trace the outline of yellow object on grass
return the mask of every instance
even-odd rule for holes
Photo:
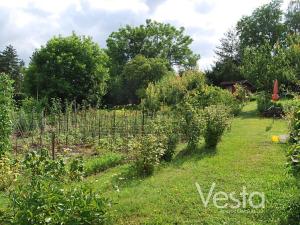
[[[272,142],[278,143],[279,141],[279,136],[273,135],[272,138]]]

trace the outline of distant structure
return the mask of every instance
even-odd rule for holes
[[[256,89],[254,85],[252,84],[247,80],[242,80],[240,81],[225,81],[220,83],[220,86],[225,89],[229,90],[232,93],[236,92],[235,91],[235,85],[238,84],[242,86],[246,89],[251,92],[254,92]]]

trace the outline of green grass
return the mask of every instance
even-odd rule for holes
[[[286,164],[285,150],[288,146],[281,144],[273,144],[270,136],[287,133],[286,121],[261,118],[256,113],[256,103],[252,102],[243,109],[242,115],[234,119],[230,131],[225,134],[221,142],[215,150],[207,149],[200,143],[198,148],[187,152],[184,144],[178,145],[177,154],[172,162],[163,164],[157,167],[153,176],[143,179],[126,179],[126,174],[130,169],[130,165],[126,164],[116,166],[99,174],[87,177],[84,182],[91,184],[93,188],[112,200],[111,212],[114,224],[277,224],[283,219],[287,217],[287,208],[295,197],[300,194],[299,189],[299,182],[290,174]],[[234,192],[240,193],[245,185],[248,192],[255,191],[264,192],[266,196],[266,209],[218,209],[210,202],[206,209],[203,205],[195,185],[195,181],[200,184],[204,193],[208,193],[212,183],[216,183],[216,191]],[[0,205],[5,202],[5,198],[0,196]]]
[[[234,119],[230,132],[226,133],[221,142],[215,151],[204,149],[203,145],[191,152],[185,152],[184,145],[179,146],[179,152],[172,162],[160,166],[150,178],[129,180],[122,183],[116,182],[122,173],[128,171],[128,166],[124,165],[113,169],[104,174],[90,177],[86,182],[91,182],[94,188],[98,190],[103,190],[104,194],[113,201],[112,208],[115,224],[276,224],[282,219],[286,217],[286,209],[292,200],[299,192],[296,179],[289,173],[286,164],[285,151],[286,145],[271,143],[271,135],[287,133],[286,121],[258,118],[255,110],[256,104],[253,102],[245,107],[240,117]],[[204,208],[194,182],[200,183],[204,193],[208,193],[211,185],[215,181],[217,191],[234,192],[238,193],[242,192],[242,186],[246,186],[248,192],[255,191],[264,192],[266,196],[266,209],[217,209],[210,202],[208,208]]]
[[[90,175],[98,173],[104,171],[121,163],[123,159],[123,156],[119,154],[111,152],[112,153],[108,153],[102,156],[93,157],[89,158],[84,161],[84,171],[86,176],[90,176]]]

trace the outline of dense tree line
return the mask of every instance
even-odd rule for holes
[[[278,79],[280,83],[289,86],[296,84],[300,77],[299,64],[300,50],[299,52],[300,0],[294,0],[291,1],[286,12],[281,9],[282,2],[278,0],[274,0],[269,3],[255,9],[251,15],[242,17],[233,29],[227,32],[220,41],[220,45],[216,50],[217,59],[211,70],[206,72],[211,82],[217,85],[224,81],[234,81],[243,79],[247,79],[257,86],[258,90],[270,90],[274,79]]]
[[[26,69],[23,62],[12,45],[8,45],[0,54],[0,72],[8,74],[13,81],[15,99],[26,96],[49,102],[54,98],[81,103],[85,101],[93,105],[105,104],[110,105],[137,103],[145,96],[146,89],[150,83],[154,83],[168,76],[182,75],[186,71],[196,68],[200,56],[191,50],[192,38],[185,34],[184,28],[177,28],[169,24],[146,20],[146,23],[139,26],[125,26],[109,35],[106,48],[102,48],[89,37],[79,36],[74,33],[66,37],[59,36],[51,38],[45,45],[35,50]],[[250,15],[242,17],[233,28],[228,31],[220,41],[220,44],[215,51],[217,58],[212,70],[206,72],[207,77],[210,82],[216,85],[223,81],[232,81],[246,79],[252,82],[260,90],[270,89],[274,79],[278,79],[281,84],[292,86],[298,83],[300,76],[300,51],[299,47],[300,39],[300,0],[292,0],[286,12],[281,9],[281,1],[275,0],[258,8]]]
[[[19,59],[15,49],[9,45],[0,55],[0,71],[9,74],[14,81],[16,93],[24,92],[27,96],[49,103],[53,98],[81,103],[85,101],[93,105],[105,104],[112,105],[119,104],[138,103],[143,96],[148,83],[157,81],[168,74],[173,73],[175,66],[180,72],[196,67],[199,55],[193,53],[190,47],[192,40],[190,36],[184,34],[184,28],[177,28],[168,24],[147,20],[145,25],[135,26],[126,26],[111,34],[107,40],[107,48],[103,49],[89,37],[79,36],[74,33],[67,37],[58,36],[51,39],[45,45],[35,50],[30,60],[28,68],[24,69],[24,63]]]

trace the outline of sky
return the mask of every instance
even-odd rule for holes
[[[0,51],[10,44],[16,48],[20,58],[28,63],[34,50],[45,44],[51,37],[59,35],[65,36],[70,35],[74,30],[77,34],[90,36],[102,47],[106,47],[106,40],[110,33],[128,24],[135,26],[145,23],[145,20],[149,18],[161,22],[169,23],[177,27],[185,27],[185,33],[193,38],[192,49],[195,53],[200,54],[199,66],[202,70],[209,69],[215,60],[214,49],[219,44],[219,40],[228,29],[232,28],[243,15],[250,15],[253,10],[258,7],[271,1],[268,0],[0,0]],[[284,0],[283,9],[287,6],[289,0]]]

